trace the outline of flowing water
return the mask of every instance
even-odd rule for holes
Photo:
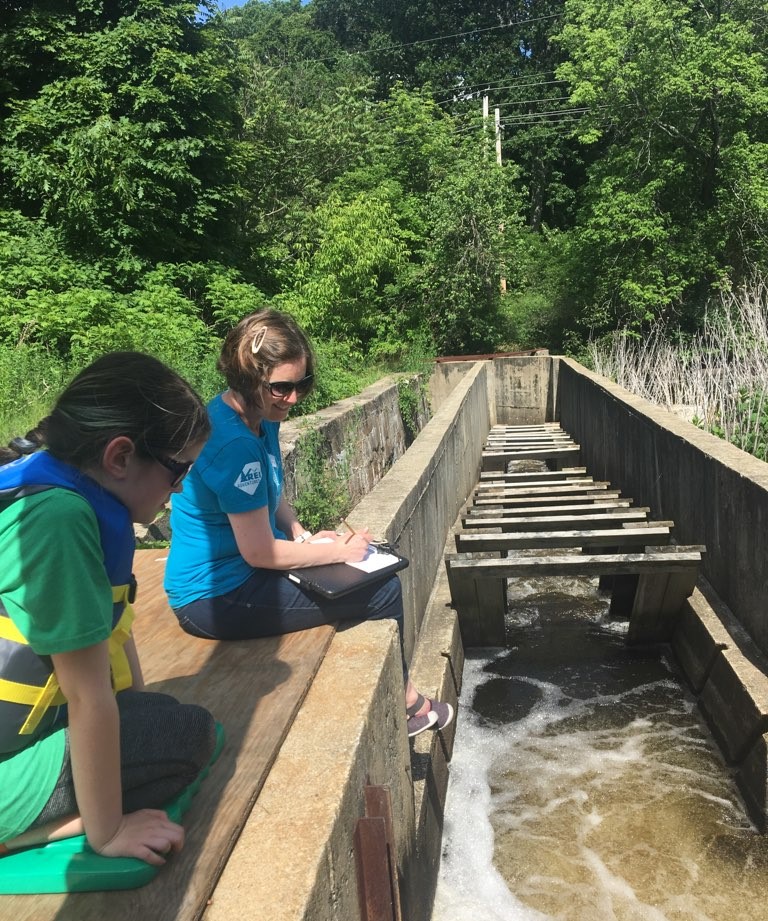
[[[608,621],[608,601],[598,591],[596,580],[511,585],[509,649],[468,650],[446,808],[443,855],[432,921],[768,921],[768,838],[757,833],[744,812],[735,784],[675,667],[660,651],[632,650],[623,643],[627,624]]]

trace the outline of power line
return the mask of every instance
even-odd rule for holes
[[[583,107],[568,109],[553,110],[541,113],[528,113],[518,116],[512,116],[500,121],[502,128],[506,125],[511,127],[515,126],[530,125],[540,123],[553,126],[580,121],[582,115],[594,112],[609,107],[600,105],[593,108]],[[455,134],[464,134],[472,131],[489,130],[489,126],[481,122],[461,128],[455,128]]]
[[[471,98],[464,100],[456,98],[458,94],[467,94],[471,97],[483,95],[492,92],[500,92],[506,90],[523,88],[531,86],[543,86],[567,83],[567,81],[554,79],[545,81],[535,80],[530,80],[526,82],[499,85],[487,82],[458,88],[450,97],[434,100],[435,104],[440,105],[451,102],[463,101],[470,102],[475,100]]]
[[[272,65],[277,69],[283,69],[294,64],[319,63],[337,60],[343,57],[359,57],[365,55],[384,53],[411,47],[477,35],[492,31],[537,23],[560,17],[560,12],[541,17],[535,17],[523,20],[460,32],[383,47],[356,51],[341,51],[337,54],[319,58],[296,58],[279,65]]]

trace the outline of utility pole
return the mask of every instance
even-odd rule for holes
[[[501,136],[500,110],[497,106],[494,110],[495,116],[495,127],[496,155],[497,163],[500,167],[502,163]]]
[[[495,125],[496,162],[498,166],[502,166],[501,132],[500,109],[496,106],[494,110]],[[487,159],[488,153],[488,134],[487,129],[489,114],[489,100],[487,95],[484,95],[482,102],[483,124],[483,154]],[[506,294],[507,288],[506,277],[502,275],[500,279],[500,291],[502,295]],[[499,227],[500,234],[504,234],[504,225],[502,222]]]
[[[497,106],[494,110],[495,116],[495,129],[496,151],[496,161],[498,166],[502,166],[501,131],[500,110]],[[500,278],[500,290],[502,295],[506,294],[507,289],[506,278],[503,274]],[[504,232],[504,223],[502,222],[499,229],[502,236]]]

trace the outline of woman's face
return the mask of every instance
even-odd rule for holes
[[[301,398],[294,387],[287,395],[280,395],[270,390],[269,385],[279,383],[296,383],[303,380],[306,376],[307,364],[305,357],[297,360],[283,363],[275,366],[262,386],[260,396],[261,408],[261,418],[269,421],[280,422],[284,421],[293,407]]]

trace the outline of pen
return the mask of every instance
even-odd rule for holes
[[[342,518],[342,523],[349,529],[350,533],[345,540],[345,544],[349,542],[352,537],[355,536],[356,532],[347,521],[345,518]]]

